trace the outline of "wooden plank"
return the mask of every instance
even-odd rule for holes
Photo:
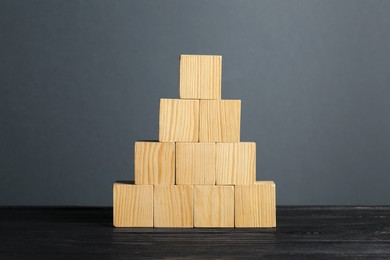
[[[215,168],[216,170],[215,161],[215,143],[176,143],[176,184],[215,184]]]
[[[113,186],[113,225],[116,227],[153,227],[153,185],[134,185],[123,183],[116,182]]]
[[[253,185],[235,185],[235,227],[254,227],[261,228],[276,227],[276,211],[275,188],[275,183],[271,181],[260,181]]]
[[[155,185],[154,188],[154,227],[193,227],[193,185]]]
[[[249,228],[240,230],[213,228],[206,229],[200,228],[181,230],[145,228],[132,228],[112,231],[109,227],[112,223],[112,209],[107,207],[26,207],[4,206],[0,208],[1,237],[0,250],[2,259],[66,259],[70,258],[101,259],[129,258],[168,259],[230,259],[234,258],[255,259],[390,259],[389,239],[390,235],[390,208],[388,204],[380,206],[333,206],[329,207],[321,206],[278,206],[278,229],[264,230]]]
[[[200,118],[199,123],[199,142],[240,142],[240,127],[241,105],[241,100],[200,100],[200,110],[199,114]]]
[[[200,55],[180,55],[180,98],[197,99],[221,99],[221,89],[222,67],[222,56]]]
[[[161,99],[160,102],[159,130],[159,142],[198,142],[199,114],[199,100],[168,99]]]
[[[237,184],[251,184],[255,183],[256,177],[256,143],[252,142],[242,142],[238,143],[216,143],[216,185]]]
[[[234,186],[194,186],[194,227],[234,227]]]
[[[175,180],[175,143],[147,142],[139,141],[135,143],[134,164],[135,171],[134,172],[135,180],[135,184],[174,184]]]

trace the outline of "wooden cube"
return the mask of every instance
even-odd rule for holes
[[[176,184],[208,184],[215,185],[215,143],[176,143]]]
[[[154,227],[193,227],[193,185],[155,185],[154,188]]]
[[[134,166],[135,170],[134,172],[135,180],[135,184],[174,184],[175,180],[175,143],[147,142],[135,142]]]
[[[159,142],[198,142],[199,118],[199,100],[168,99],[161,99],[160,102],[159,130]]]
[[[235,185],[235,227],[252,227],[265,228],[276,227],[276,212],[275,189],[275,183],[271,181],[260,181],[253,185]]]
[[[200,110],[199,114],[200,118],[199,123],[199,142],[240,142],[240,126],[241,104],[241,100],[200,100]]]
[[[252,142],[242,142],[238,143],[216,143],[216,185],[237,184],[254,184],[256,179],[256,143]]]
[[[194,227],[234,227],[234,186],[194,186]]]
[[[116,227],[153,227],[153,185],[133,185],[126,183],[120,183],[118,182],[113,184],[113,225]]]
[[[180,98],[197,99],[221,99],[221,88],[222,66],[222,56],[196,55],[180,55]]]

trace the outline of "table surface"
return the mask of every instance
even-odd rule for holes
[[[288,259],[345,257],[350,258],[368,257],[375,258],[390,258],[390,207],[277,207],[277,228],[273,229],[165,229],[143,228],[112,228],[112,208],[61,208],[1,207],[0,212],[0,259],[40,258],[49,259],[123,259],[147,257],[155,259],[160,258],[276,258]]]

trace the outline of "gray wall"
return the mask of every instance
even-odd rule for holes
[[[242,141],[257,141],[257,179],[276,180],[278,205],[367,204],[390,204],[390,1],[327,0],[263,1],[214,0],[210,1],[176,0],[141,1],[77,0],[70,1],[50,0],[0,0],[0,201],[0,205],[111,205],[113,181],[133,179],[133,142],[139,139],[157,139],[159,97],[178,98],[178,60],[181,53],[223,55],[222,98],[242,100]]]

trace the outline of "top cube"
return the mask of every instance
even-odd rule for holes
[[[180,55],[180,98],[185,99],[221,99],[221,89],[222,67],[222,56],[198,55]]]

